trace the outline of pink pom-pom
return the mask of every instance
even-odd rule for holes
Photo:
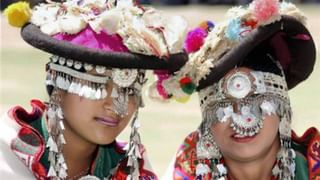
[[[259,23],[262,24],[269,21],[273,16],[275,16],[279,15],[279,0],[257,0],[253,1],[253,14]]]
[[[204,43],[204,41],[207,35],[207,31],[201,28],[197,28],[189,32],[188,33],[187,38],[186,38],[184,47],[187,53],[191,53],[196,51],[199,50]]]

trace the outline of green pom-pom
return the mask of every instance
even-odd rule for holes
[[[194,92],[196,88],[195,84],[191,83],[189,83],[182,86],[183,93],[184,91],[185,93],[190,95]]]

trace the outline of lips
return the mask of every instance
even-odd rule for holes
[[[114,119],[106,117],[96,117],[95,120],[100,123],[107,126],[114,127],[118,126],[120,122],[119,120]]]
[[[233,134],[231,137],[233,140],[239,143],[246,143],[252,141],[256,136],[257,135],[252,136],[248,136],[237,134]]]

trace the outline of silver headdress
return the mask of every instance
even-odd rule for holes
[[[54,55],[50,58],[51,62],[48,65],[46,84],[53,87],[47,114],[48,118],[48,124],[49,138],[47,142],[47,146],[49,149],[49,156],[50,166],[48,176],[54,179],[67,179],[67,167],[62,152],[63,144],[66,144],[63,134],[64,127],[63,120],[63,112],[60,103],[61,98],[59,95],[57,90],[61,90],[92,100],[100,100],[105,98],[108,96],[112,97],[114,112],[122,117],[128,114],[128,109],[129,95],[135,95],[139,107],[143,107],[143,103],[142,99],[141,90],[146,81],[145,76],[145,70],[127,69],[114,69],[110,70],[103,67],[79,62]],[[139,126],[139,122],[137,118],[138,114],[138,110],[137,109],[132,122],[132,132],[130,138],[129,146],[127,155],[129,159],[128,166],[132,168],[131,176],[138,177],[139,173],[139,159],[141,158],[139,146],[140,146],[140,136],[138,132]],[[108,95],[106,88],[106,84],[111,80],[113,81],[113,86],[111,94]],[[88,72],[92,72],[98,75],[92,75]]]
[[[276,165],[273,170],[273,175],[283,179],[294,179],[295,153],[291,146],[291,109],[288,95],[286,82],[284,77],[271,73],[250,70],[246,68],[236,68],[230,72],[218,82],[204,89],[200,90],[199,95],[203,121],[199,128],[199,140],[197,144],[197,155],[199,159],[209,159],[213,161],[214,167],[210,172],[216,178],[226,176],[226,170],[220,162],[221,155],[217,146],[214,141],[214,135],[211,131],[211,126],[216,123],[224,123],[228,120],[231,120],[230,127],[241,136],[253,136],[257,134],[263,126],[263,122],[266,115],[276,115],[280,117],[279,131],[281,144],[281,149],[278,154]],[[199,167],[199,171],[203,171],[204,164],[200,163]]]

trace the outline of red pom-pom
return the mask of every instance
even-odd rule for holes
[[[204,41],[207,35],[207,33],[204,29],[200,28],[197,28],[192,31],[189,32],[186,39],[184,47],[187,53],[192,53],[200,49],[201,47],[204,43]]]
[[[257,26],[257,21],[252,19],[246,21],[245,20],[244,25],[247,26],[251,27],[251,29],[255,29]]]
[[[180,85],[184,85],[192,82],[191,78],[189,77],[185,77],[181,79],[180,79],[179,83],[180,81]]]

